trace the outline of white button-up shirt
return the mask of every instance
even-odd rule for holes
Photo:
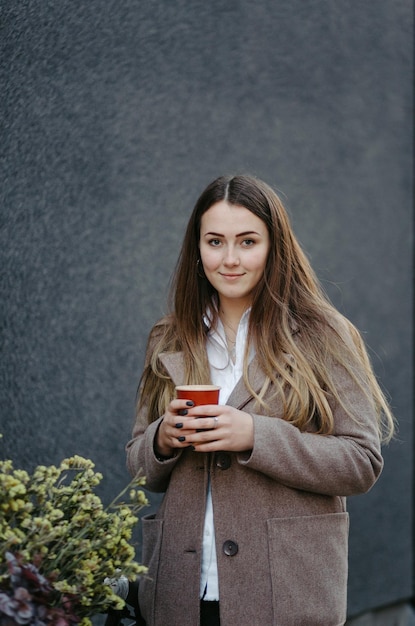
[[[207,353],[210,369],[212,383],[221,387],[218,404],[225,405],[232,391],[243,374],[243,360],[248,328],[249,315],[250,309],[243,314],[237,330],[235,350],[235,363],[230,357],[227,347],[226,337],[223,325],[219,319],[217,329],[211,329],[208,334],[207,345]],[[200,597],[206,600],[219,600],[219,588],[218,579],[213,508],[210,481],[209,483],[207,498],[202,550],[202,564],[200,586]],[[254,349],[250,350],[249,361],[254,357]]]

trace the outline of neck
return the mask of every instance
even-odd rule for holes
[[[223,324],[229,329],[233,330],[235,334],[236,334],[240,320],[245,312],[250,306],[246,304],[235,303],[227,304],[221,302],[219,309],[219,316],[221,319]]]

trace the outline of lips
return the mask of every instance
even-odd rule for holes
[[[243,276],[245,274],[228,274],[220,273],[221,276],[226,279],[230,279],[230,280],[239,278]]]

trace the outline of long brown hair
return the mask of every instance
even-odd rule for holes
[[[174,392],[173,383],[162,368],[158,357],[161,352],[182,351],[184,358],[186,383],[209,383],[210,377],[205,347],[207,329],[203,320],[207,309],[213,313],[213,326],[217,321],[219,305],[217,292],[204,276],[199,250],[201,216],[217,202],[225,200],[230,204],[244,207],[261,219],[267,226],[270,239],[270,249],[263,277],[254,290],[250,315],[248,336],[255,348],[259,364],[266,376],[263,388],[257,391],[252,388],[248,375],[248,358],[245,358],[244,377],[245,384],[263,411],[267,414],[266,394],[280,394],[284,402],[284,418],[303,430],[313,423],[313,430],[328,435],[333,429],[333,415],[327,398],[333,397],[352,416],[353,410],[339,394],[333,379],[333,365],[344,367],[373,403],[379,417],[379,430],[387,441],[391,438],[394,428],[393,416],[375,377],[362,339],[356,328],[331,305],[292,230],[287,213],[278,195],[265,182],[250,176],[223,176],[213,181],[201,194],[190,217],[171,286],[170,297],[171,314],[155,326],[149,340],[150,356],[140,382],[138,410],[146,406],[150,422],[163,413]]]

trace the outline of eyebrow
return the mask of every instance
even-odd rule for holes
[[[235,235],[235,237],[240,237],[254,234],[260,236],[261,236],[260,233],[259,233],[255,231],[247,231]],[[211,236],[224,237],[224,235],[220,233],[211,232],[208,232],[204,233],[204,236]]]

